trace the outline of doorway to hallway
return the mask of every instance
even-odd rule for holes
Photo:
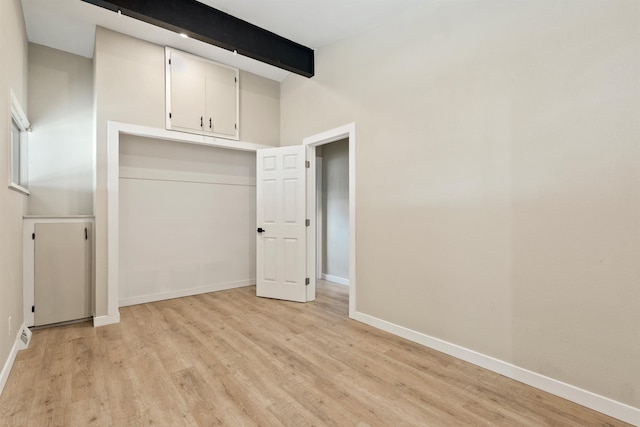
[[[307,198],[307,210],[313,217],[311,222],[314,226],[307,239],[307,269],[312,275],[312,281],[329,275],[331,279],[343,279],[342,284],[349,284],[349,316],[353,317],[356,310],[356,224],[355,185],[356,181],[355,160],[356,134],[354,122],[304,139],[303,144],[310,148],[311,153],[308,158],[310,163],[310,174],[307,185],[307,194],[316,196]],[[328,176],[322,176],[322,181],[325,185],[321,186],[324,197],[319,200],[316,171],[320,168],[326,172],[327,159],[323,158],[328,152],[333,166],[339,165],[335,176],[328,172],[333,182],[327,182]],[[322,206],[318,207],[319,202],[329,206],[325,186],[332,186],[335,191],[331,196],[331,203],[334,210],[330,212]],[[330,222],[325,221],[330,217],[332,218]],[[333,275],[331,271],[339,273]],[[327,233],[333,233],[330,237]],[[328,246],[334,246],[333,250]]]

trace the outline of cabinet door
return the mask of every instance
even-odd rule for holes
[[[87,222],[82,223],[41,223],[35,225],[35,236],[34,297],[35,305],[34,322],[36,326],[45,325],[90,317],[91,311],[91,223]]]
[[[206,114],[205,129],[211,131],[216,136],[238,139],[237,121],[238,107],[237,70],[230,68],[213,64],[207,64],[206,69]]]
[[[171,54],[170,76],[171,82],[171,125],[172,129],[179,128],[190,130],[201,131],[204,129],[208,130],[208,126],[203,128],[205,117],[205,93],[206,63],[191,56],[174,51]]]

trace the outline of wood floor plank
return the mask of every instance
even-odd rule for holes
[[[255,297],[255,286],[121,308],[121,323],[98,328],[84,323],[34,331],[30,348],[19,353],[0,401],[0,426],[144,426],[359,426],[626,426],[624,423],[536,389],[348,318],[348,287],[318,281],[316,302],[302,304]]]
[[[263,393],[264,388],[258,388],[252,378],[249,377],[240,372],[225,376],[221,381],[227,394],[233,401],[238,406],[258,425],[276,426],[280,424],[272,414],[265,409],[274,404],[278,399]]]
[[[113,425],[109,411],[104,402],[100,399],[89,398],[75,401],[66,406],[64,416],[64,426],[108,426]]]

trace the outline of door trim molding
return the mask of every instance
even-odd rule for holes
[[[322,271],[324,263],[323,251],[324,251],[322,236],[323,234],[323,209],[325,201],[322,196],[323,186],[323,171],[322,169],[323,161],[322,157],[316,157],[316,162],[315,166],[316,170],[315,176],[316,180],[316,184],[315,188],[316,196],[315,219],[316,253],[315,257],[316,261],[315,265],[316,271],[316,279],[322,279]]]
[[[356,188],[356,123],[350,123],[303,139],[303,144],[315,151],[315,147],[348,138],[349,150],[349,284],[349,317],[354,318],[356,311]],[[309,189],[313,189],[313,197],[307,197],[307,212],[312,216],[309,229],[313,231],[308,233],[307,244],[307,272],[311,280],[315,282],[317,276],[316,267],[316,245],[315,220],[316,216],[315,179],[315,155],[309,157],[310,167],[310,173],[307,180],[308,195]]]

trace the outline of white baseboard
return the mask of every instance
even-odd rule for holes
[[[594,410],[631,424],[640,426],[640,408],[636,408],[611,399],[514,365],[460,346],[377,318],[360,312],[356,312],[353,319],[433,349],[489,370],[579,404]]]
[[[31,337],[31,332],[26,325],[26,323],[24,323],[19,329],[12,347],[8,357],[6,361],[0,374],[0,396],[5,386],[7,381],[15,360],[18,351],[27,348]],[[22,342],[21,337],[23,330],[26,337],[26,342]]]
[[[322,279],[328,281],[339,284],[347,286],[351,285],[349,279],[347,279],[340,277],[332,275],[330,275],[322,273],[321,276]]]
[[[217,284],[200,287],[178,290],[138,296],[120,299],[119,306],[121,307],[158,301],[195,295],[212,292],[225,290],[254,285],[256,282],[254,278],[247,280]]]
[[[119,312],[114,315],[111,315],[97,316],[93,318],[93,323],[94,327],[107,326],[105,325],[115,324],[120,322],[120,317]]]

